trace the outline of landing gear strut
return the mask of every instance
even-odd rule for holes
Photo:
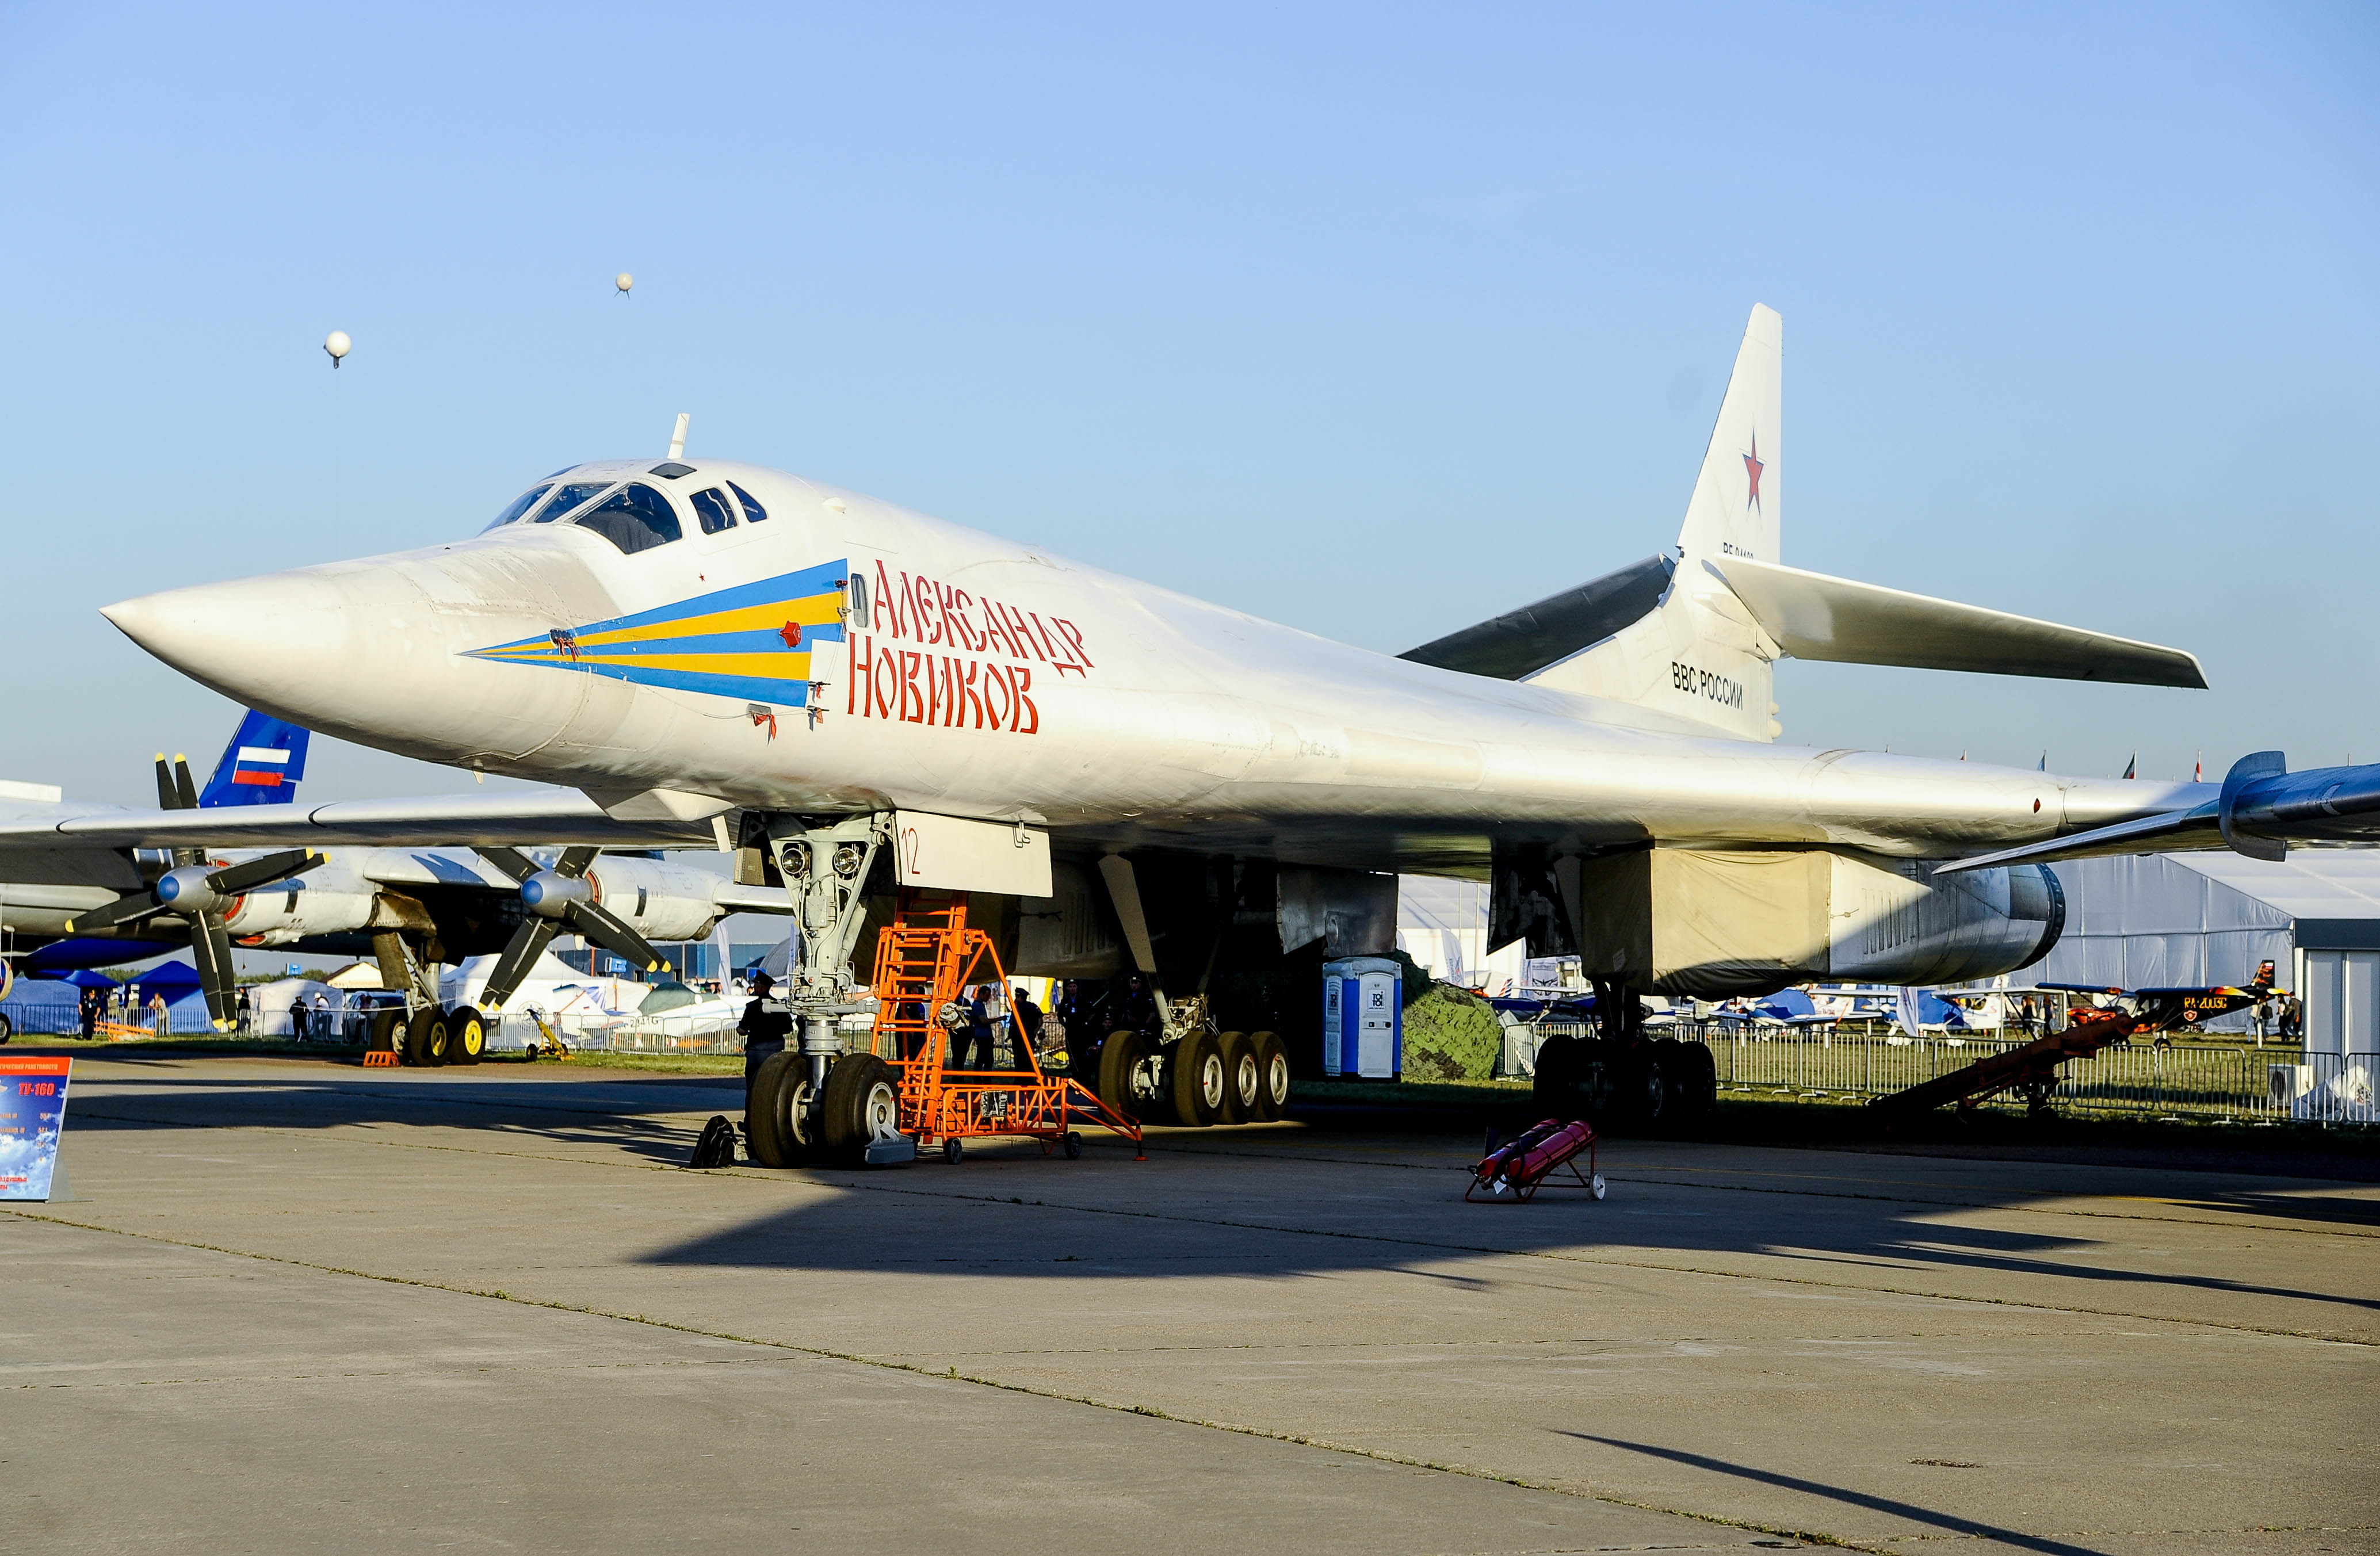
[[[781,1167],[858,1154],[871,1139],[882,1109],[877,1086],[830,1083],[844,1052],[839,1019],[870,1008],[852,999],[851,957],[864,916],[863,893],[879,851],[891,838],[891,813],[876,813],[814,826],[796,817],[771,817],[766,826],[768,841],[792,904],[801,956],[799,969],[790,969],[784,997],[769,1003],[793,1017],[795,1044],[760,1065],[752,1088],[749,1139],[753,1159],[763,1166]]]

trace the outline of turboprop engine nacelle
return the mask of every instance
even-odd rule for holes
[[[218,911],[227,906],[232,900],[215,892],[208,883],[208,878],[223,867],[213,863],[178,867],[168,870],[159,877],[152,889],[156,900],[171,911],[190,914]]]
[[[1802,980],[1832,979],[1931,985],[1997,976],[2036,962],[2055,945],[2065,921],[2064,893],[2047,867],[2024,865],[1938,877],[1932,863],[1830,851],[1710,851],[1658,848],[1585,862],[1581,871],[1582,964],[1590,976],[1613,976],[1642,991],[1709,998],[1762,994]]]
[[[650,941],[693,940],[707,937],[722,912],[715,893],[725,878],[668,860],[607,854],[599,857],[584,877],[576,881],[544,872],[531,880],[534,885],[552,879],[565,889],[577,888],[589,893],[583,898],[609,910]],[[524,886],[523,902],[533,911],[547,912]]]
[[[530,911],[543,918],[561,919],[572,904],[595,902],[595,890],[587,879],[564,876],[550,869],[534,874],[522,883],[520,893],[523,903]]]

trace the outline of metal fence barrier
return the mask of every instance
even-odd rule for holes
[[[2064,1061],[2053,1105],[2077,1112],[2155,1118],[2368,1124],[2380,1123],[2380,1054],[2305,1053],[2296,1047],[2233,1045],[2188,1040],[2162,1046],[2145,1042],[2115,1045],[2092,1057]],[[1669,1035],[1710,1048],[1721,1095],[1861,1101],[1937,1077],[2023,1041],[1984,1035],[1909,1037],[1889,1031],[1791,1027],[1762,1023],[1708,1022],[1674,1024]],[[546,1016],[543,1026],[572,1050],[630,1053],[735,1055],[744,1048],[732,1015],[678,1016]],[[1555,1036],[1589,1037],[1593,1029],[1573,1024],[1541,1022],[1508,1027],[1498,1075],[1518,1079],[1533,1073],[1538,1045]],[[79,1015],[72,1005],[0,1001],[0,1015],[19,1037],[79,1036]],[[300,1041],[358,1047],[368,1041],[374,1011],[308,1010]],[[497,1051],[520,1051],[541,1038],[538,1015],[519,1013],[488,1019],[489,1046]],[[152,1035],[148,1012],[140,1010],[116,1031]],[[2005,1094],[1984,1105],[2021,1109],[2022,1100]],[[864,1046],[864,1020],[852,1034]]]
[[[2052,1104],[2075,1112],[2154,1118],[2341,1124],[2380,1124],[2380,1055],[2305,1053],[2295,1043],[2260,1047],[2186,1040],[2160,1046],[2147,1041],[2115,1045],[2092,1057],[2064,1061]],[[1909,1037],[1885,1029],[1814,1028],[1750,1022],[1681,1022],[1665,1028],[1670,1037],[1705,1043],[1711,1052],[1721,1095],[1862,1101],[1930,1080],[2029,1040],[1979,1034]],[[1537,1047],[1552,1036],[1591,1037],[1587,1027],[1543,1022],[1507,1027],[1498,1075],[1516,1079],[1533,1073]],[[2004,1093],[1983,1105],[2022,1110],[2022,1098]]]

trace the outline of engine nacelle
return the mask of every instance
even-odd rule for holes
[[[1639,991],[1711,998],[1754,995],[1816,979],[1924,985],[1958,982],[2012,971],[2044,957],[2062,932],[2066,910],[2062,890],[2046,866],[2020,866],[1937,878],[1931,863],[1829,851],[1708,851],[1658,848],[1584,862],[1581,874],[1582,968],[1592,977],[1617,977]]]
[[[722,912],[713,893],[723,878],[663,859],[606,855],[598,858],[583,879],[589,889],[589,899],[624,920],[650,941],[681,941],[701,939],[709,934]]]
[[[234,940],[249,944],[281,945],[312,936],[357,932],[374,926],[377,893],[367,883],[358,882],[346,871],[333,872],[326,868],[320,880],[293,880],[248,892],[236,900],[225,921],[227,932]]]
[[[520,893],[523,903],[529,911],[540,917],[558,919],[564,918],[571,905],[583,902],[591,903],[596,900],[596,885],[586,879],[563,876],[555,871],[540,870],[521,883]]]
[[[173,911],[187,914],[197,914],[219,910],[226,906],[231,900],[213,891],[207,879],[222,867],[210,864],[179,867],[167,870],[153,884],[152,893],[156,900]]]

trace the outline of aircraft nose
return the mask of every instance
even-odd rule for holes
[[[250,706],[285,708],[311,702],[310,681],[347,641],[355,600],[330,579],[300,571],[166,590],[103,606],[102,614],[144,650],[184,674]]]
[[[322,733],[435,761],[500,760],[545,744],[580,714],[596,677],[492,663],[471,650],[543,634],[569,621],[601,620],[614,613],[595,590],[582,587],[571,615],[551,597],[557,571],[551,559],[439,549],[298,569],[165,591],[103,607],[106,618],[145,650],[176,669],[246,705]]]

